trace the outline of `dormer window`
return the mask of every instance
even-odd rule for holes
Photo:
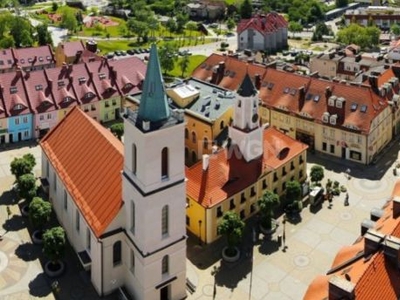
[[[90,99],[94,97],[94,94],[90,92],[89,92],[84,95],[84,99]]]
[[[33,59],[32,58],[28,58],[28,62],[31,63],[33,62]]]
[[[17,93],[18,90],[16,86],[11,86],[10,89],[10,94],[13,94]]]
[[[99,73],[99,79],[105,79],[106,77],[107,76],[103,73]]]
[[[342,98],[338,98],[336,102],[336,108],[342,108],[343,107],[343,103],[344,99]]]
[[[51,57],[50,56],[46,56],[46,59],[49,61],[51,61]]]
[[[39,84],[35,86],[35,90],[38,91],[43,90],[43,86],[40,84]]]
[[[17,104],[12,108],[15,110],[21,110],[25,107],[21,104]]]
[[[336,125],[337,119],[337,115],[336,114],[331,116],[330,117],[330,124],[332,125]]]
[[[68,96],[64,98],[63,101],[64,103],[68,103],[72,101],[72,98]]]
[[[57,84],[58,84],[58,87],[63,87],[65,85],[63,80],[59,80]]]
[[[322,117],[322,120],[324,123],[328,123],[329,122],[329,118],[330,114],[327,112],[325,112]]]
[[[39,59],[39,62],[43,62],[43,57],[40,56],[38,59]]]
[[[79,77],[78,80],[79,83],[81,84],[86,82],[86,78],[84,77]]]
[[[134,86],[130,83],[127,83],[124,87],[124,89],[130,89]]]

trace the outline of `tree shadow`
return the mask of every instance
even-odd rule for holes
[[[302,218],[300,212],[295,212],[291,213],[287,213],[286,216],[287,221],[292,224],[295,225],[301,222],[302,220]]]
[[[19,258],[27,262],[28,261],[33,261],[40,257],[42,253],[41,252],[41,247],[40,247],[29,242],[25,242],[27,243],[21,244],[15,249],[15,255]]]
[[[49,295],[52,292],[50,283],[48,281],[44,273],[39,273],[33,280],[29,282],[29,293],[31,296],[38,297],[45,297]]]
[[[259,252],[264,255],[269,255],[273,253],[278,251],[280,246],[280,242],[277,240],[271,238],[269,239],[264,239],[264,240],[259,246]]]
[[[251,258],[246,258],[244,251],[242,251],[240,260],[235,263],[229,263],[222,260],[220,267],[216,270],[215,277],[215,281],[217,286],[223,286],[232,289],[236,288],[239,282],[243,280],[251,272],[252,266],[252,262]]]
[[[27,219],[19,215],[13,215],[11,218],[6,220],[3,224],[3,228],[7,231],[18,231],[22,229],[27,227]]]
[[[0,197],[0,205],[9,206],[9,205],[13,205],[18,203],[18,197],[14,190],[7,190],[9,191],[4,191]]]

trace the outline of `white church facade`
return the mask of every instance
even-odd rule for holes
[[[73,109],[41,142],[42,152],[42,177],[47,178],[49,185],[49,198],[59,221],[66,231],[69,240],[84,266],[90,273],[92,283],[99,295],[106,295],[123,286],[134,299],[182,299],[186,297],[186,243],[185,208],[184,125],[183,112],[170,110],[167,102],[156,49],[153,44],[150,54],[140,107],[138,111],[128,111],[124,116],[125,138],[123,144],[106,129],[88,116],[78,108]]]

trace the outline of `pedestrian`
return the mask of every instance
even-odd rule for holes
[[[6,206],[8,221],[12,213],[10,207],[8,205],[7,208]]]
[[[346,193],[344,205],[347,206],[349,205],[349,195],[350,194]]]

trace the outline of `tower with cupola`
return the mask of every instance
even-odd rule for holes
[[[232,144],[238,146],[243,157],[246,161],[250,161],[261,156],[263,153],[263,128],[259,125],[258,104],[258,93],[248,74],[247,73],[236,93],[236,99],[235,103],[233,124],[229,128],[229,137]]]
[[[168,105],[156,47],[152,45],[139,108],[136,112],[128,109],[124,115],[124,148],[123,191],[126,225],[126,251],[125,255],[127,263],[125,279],[131,283],[126,285],[131,287],[129,292],[137,299],[181,299],[186,297],[186,260],[185,193],[184,152],[184,117],[182,111],[172,111]]]

